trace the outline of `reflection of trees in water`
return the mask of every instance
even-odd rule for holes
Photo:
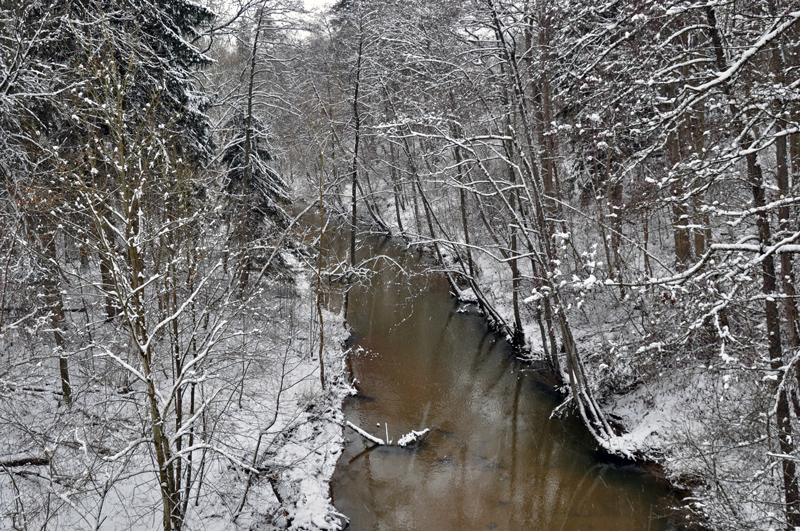
[[[413,512],[416,525],[427,525],[435,516],[441,529],[451,526],[495,525],[521,529],[533,524],[554,529],[570,529],[577,519],[601,523],[605,519],[616,522],[615,513],[630,521],[633,529],[648,518],[650,499],[661,495],[634,473],[622,488],[607,479],[609,465],[593,461],[585,431],[574,418],[565,422],[547,420],[555,398],[541,391],[538,374],[523,371],[502,340],[490,331],[482,317],[459,313],[441,279],[391,241],[381,240],[374,246],[363,245],[360,251],[380,253],[361,262],[381,269],[353,288],[351,325],[366,327],[358,332],[365,335],[353,360],[355,371],[371,400],[350,401],[348,415],[361,427],[390,424],[394,432],[405,423],[416,421],[415,407],[424,407],[424,424],[436,428],[424,445],[413,453],[369,446],[353,436],[342,460],[334,487],[335,498],[362,515],[354,516],[354,527],[399,524],[406,510]]]

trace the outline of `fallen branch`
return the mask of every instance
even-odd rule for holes
[[[50,463],[49,458],[24,455],[14,455],[0,458],[0,467],[10,468],[30,465],[33,466],[45,466]]]
[[[404,435],[398,440],[397,445],[404,447],[410,444],[416,443],[422,439],[422,438],[431,430],[427,428],[421,431],[412,431]]]
[[[387,445],[383,440],[376,437],[363,430],[355,425],[349,421],[345,423],[352,429],[366,439],[376,444],[381,445]]]
[[[397,441],[396,446],[405,447],[421,440],[430,431],[429,427],[421,431],[417,431],[413,430],[403,436]],[[349,421],[345,423],[357,433],[369,441],[378,445],[389,446],[393,445],[392,441],[388,440],[388,429],[387,432],[387,440],[380,439],[372,435],[358,427]]]

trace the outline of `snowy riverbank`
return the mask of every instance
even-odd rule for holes
[[[748,390],[759,377],[757,372],[738,366],[735,360],[697,359],[682,351],[689,347],[681,343],[660,341],[666,323],[673,319],[678,295],[663,297],[660,292],[643,294],[628,288],[625,300],[620,300],[617,286],[598,279],[592,274],[583,279],[575,278],[565,284],[563,295],[568,304],[567,315],[584,364],[588,382],[604,414],[614,424],[617,434],[602,450],[638,463],[653,464],[673,486],[684,493],[687,506],[676,509],[680,519],[699,529],[711,522],[725,521],[726,496],[732,492],[745,498],[751,485],[740,478],[756,479],[764,473],[764,438],[748,443],[717,439],[724,418],[736,423],[741,405],[753,399]],[[507,325],[513,326],[514,318],[509,268],[485,255],[474,255],[481,293]],[[521,306],[526,356],[532,362],[547,365],[548,361],[535,311],[539,299],[534,292]],[[730,480],[710,485],[707,480],[722,470]],[[767,485],[751,490],[764,497],[776,496]],[[742,506],[739,510],[752,511],[752,519],[763,518],[757,507]],[[474,297],[468,289],[463,300],[473,303]],[[566,384],[561,390],[565,397],[569,393]],[[601,266],[593,271],[603,278]]]
[[[177,329],[178,338],[190,353],[179,377],[174,376],[161,338],[154,342],[152,365],[159,414],[166,419],[175,459],[182,466],[172,473],[184,482],[176,487],[183,501],[184,526],[188,529],[220,530],[243,529],[339,529],[339,519],[330,499],[329,482],[343,445],[342,399],[349,391],[343,345],[348,333],[340,314],[323,310],[324,334],[320,334],[312,267],[303,263],[305,252],[282,251],[283,273],[264,280],[260,291],[242,303],[226,295],[217,307],[200,291],[194,298],[209,306],[195,307]],[[136,352],[131,352],[125,321],[104,319],[102,298],[91,296],[90,275],[64,292],[65,306],[85,309],[67,314],[64,330],[79,331],[65,336],[66,351],[71,368],[73,401],[69,408],[62,403],[56,372],[58,358],[51,356],[47,340],[31,352],[20,350],[26,336],[47,338],[34,327],[7,326],[0,337],[2,351],[17,353],[2,360],[0,371],[0,457],[3,473],[0,477],[0,529],[43,525],[59,529],[146,530],[160,528],[163,516],[151,439],[146,381],[137,367]],[[325,389],[320,388],[319,337],[323,338]],[[200,272],[213,282],[220,268]]]
[[[272,396],[271,403],[279,404],[277,421],[265,434],[272,439],[266,452],[271,457],[260,466],[268,472],[254,482],[247,503],[248,510],[235,522],[238,529],[264,528],[278,530],[287,529],[296,531],[335,530],[340,528],[341,515],[333,507],[330,495],[330,481],[343,448],[343,425],[342,400],[351,392],[345,360],[347,354],[344,345],[349,333],[341,314],[323,310],[325,390],[320,390],[320,366],[318,354],[319,323],[314,319],[316,294],[313,288],[313,270],[302,264],[293,255],[286,253],[284,258],[291,268],[295,284],[295,314],[309,323],[306,336],[287,330],[287,340],[298,341],[296,356],[284,361],[290,368],[282,385],[283,397]],[[250,434],[251,443],[260,414],[255,416],[249,426],[243,425],[239,432]],[[219,520],[219,529],[230,529],[230,521]]]

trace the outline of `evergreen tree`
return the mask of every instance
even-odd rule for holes
[[[6,76],[3,88],[6,94],[25,93],[15,101],[21,120],[55,140],[86,134],[70,116],[74,114],[76,88],[86,83],[87,72],[98,70],[92,64],[107,62],[111,53],[127,85],[124,100],[120,102],[127,112],[147,108],[153,118],[181,133],[181,148],[193,159],[206,159],[212,147],[207,117],[208,99],[194,87],[193,71],[212,62],[195,44],[201,37],[200,30],[214,19],[214,13],[197,3],[183,0],[168,1],[127,0],[122,2],[106,0],[58,0],[49,4],[34,2],[7,10],[1,36],[11,48],[6,56],[11,61],[3,67],[20,75]],[[28,69],[18,69],[20,59],[27,63]],[[77,103],[91,106],[93,102],[84,99]],[[29,91],[31,84],[40,87],[39,91]],[[4,108],[5,116],[15,112]],[[53,94],[60,105],[52,103]]]
[[[286,227],[287,215],[282,206],[289,202],[288,187],[285,181],[267,163],[273,159],[268,148],[267,130],[262,121],[256,116],[248,116],[242,110],[236,112],[227,124],[232,133],[232,138],[223,151],[221,161],[227,170],[226,192],[232,196],[239,195],[246,207],[247,232],[254,236],[258,226],[268,218],[282,227]]]
[[[198,3],[184,0],[128,0],[119,7],[119,19],[112,18],[111,24],[123,30],[125,34],[140,38],[145,47],[139,50],[142,67],[137,74],[136,90],[132,96],[133,104],[146,104],[151,93],[162,93],[160,104],[165,120],[176,116],[173,127],[183,134],[183,142],[192,156],[206,157],[212,146],[206,113],[208,98],[196,89],[192,77],[193,70],[209,65],[211,60],[194,44],[201,39],[200,29],[210,24],[215,14]],[[120,4],[105,0],[100,8],[104,12]]]

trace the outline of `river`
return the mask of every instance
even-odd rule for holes
[[[349,531],[449,530],[597,530],[632,531],[677,529],[663,516],[674,499],[663,485],[636,466],[614,464],[595,452],[587,431],[574,419],[552,420],[548,418],[559,399],[545,379],[515,359],[508,344],[492,332],[474,307],[457,303],[450,295],[446,280],[439,274],[423,274],[420,262],[396,243],[376,238],[362,253],[385,254],[390,258],[372,263],[376,275],[351,290],[347,320],[353,329],[353,345],[359,352],[351,358],[353,375],[358,381],[359,395],[345,400],[345,415],[350,421],[382,439],[388,434],[395,441],[407,431],[432,428],[420,448],[376,447],[346,427],[347,443],[331,484],[335,507],[350,519]]]

